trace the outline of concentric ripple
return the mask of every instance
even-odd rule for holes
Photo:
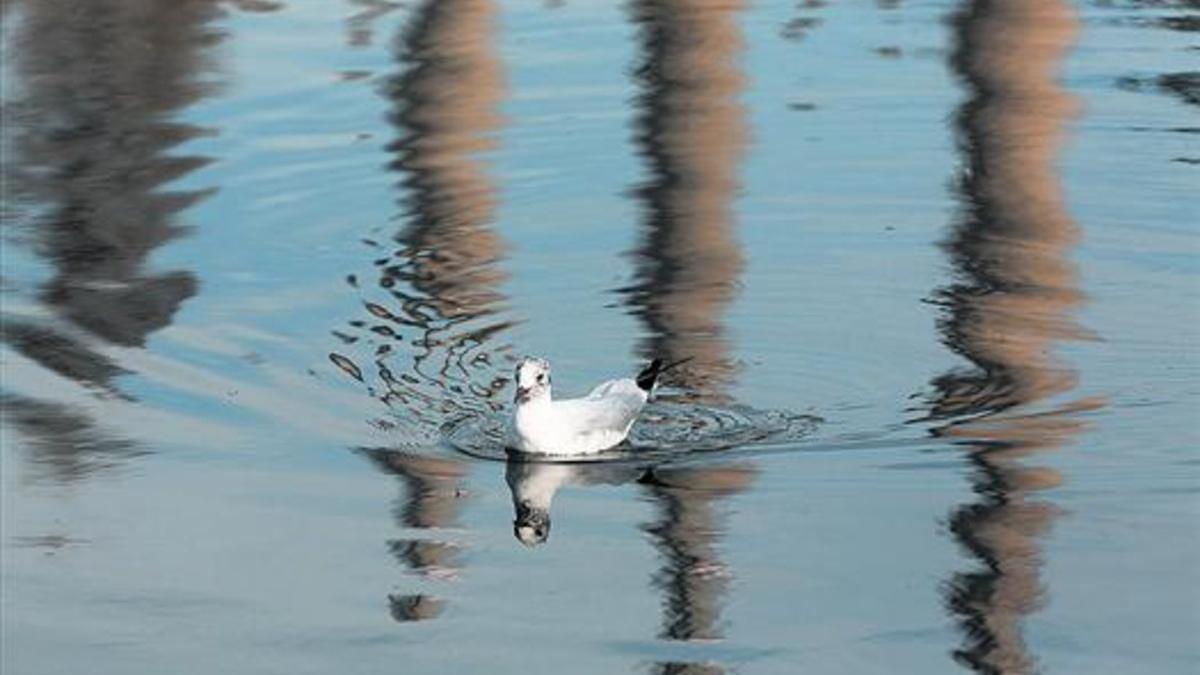
[[[580,457],[571,457],[568,461],[619,461],[635,455],[639,458],[682,455],[738,448],[779,445],[794,442],[813,436],[824,420],[820,417],[781,410],[760,410],[744,405],[721,407],[671,402],[654,402],[647,406],[626,441],[612,450]],[[446,424],[442,429],[445,440],[456,451],[477,458],[503,460],[509,455],[506,445],[507,417],[503,415],[461,417]]]

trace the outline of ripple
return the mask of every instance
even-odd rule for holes
[[[762,410],[743,405],[715,406],[669,402],[657,402],[647,405],[626,441],[610,450],[581,457],[572,457],[560,461],[587,462],[673,457],[697,453],[791,443],[813,436],[824,421],[821,417],[776,409]],[[449,422],[442,427],[443,438],[456,451],[475,458],[503,461],[513,452],[506,447],[508,421],[506,414],[483,416],[464,416]],[[560,458],[546,458],[552,462]]]

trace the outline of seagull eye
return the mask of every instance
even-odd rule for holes
[[[545,375],[543,374],[539,374],[537,378],[537,382],[540,384],[544,384],[546,379]]]

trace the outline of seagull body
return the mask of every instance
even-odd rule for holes
[[[516,450],[528,453],[559,456],[574,456],[591,454],[612,448],[622,442],[648,399],[660,374],[679,363],[663,366],[661,359],[655,359],[635,378],[614,379],[601,383],[583,398],[552,400],[549,363],[544,360],[527,358],[518,365],[516,373],[516,406],[512,421],[510,443]]]

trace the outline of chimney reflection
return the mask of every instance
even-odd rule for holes
[[[90,417],[68,406],[53,402],[12,395],[0,394],[0,412],[4,425],[14,425],[26,439],[26,445],[33,460],[30,473],[34,481],[49,480],[62,484],[78,481],[119,465],[121,461],[143,454],[131,441],[109,436],[99,429]]]
[[[653,584],[664,592],[663,607],[664,616],[659,638],[678,641],[710,641],[722,638],[721,609],[731,574],[720,558],[719,542],[723,532],[721,500],[748,489],[753,480],[755,471],[748,464],[716,467],[657,468],[643,479],[658,511],[656,520],[645,527],[664,561],[664,566],[654,577]]]
[[[1087,337],[1069,316],[1081,301],[1068,253],[1079,232],[1068,213],[1053,164],[1075,104],[1056,82],[1056,73],[1073,39],[1078,19],[1066,0],[972,0],[952,20],[956,45],[951,64],[969,92],[956,120],[964,166],[960,185],[963,213],[946,246],[959,280],[938,293],[946,308],[940,327],[945,343],[974,366],[935,378],[931,418],[941,422],[935,434],[959,440],[971,453],[975,501],[957,508],[950,517],[950,530],[982,568],[957,574],[946,584],[946,603],[964,632],[963,644],[953,655],[966,666],[983,673],[1023,673],[1035,670],[1035,659],[1022,640],[1020,620],[1039,607],[1045,594],[1038,577],[1041,559],[1038,539],[1059,513],[1053,505],[1036,499],[1037,492],[1062,483],[1058,470],[1028,466],[1020,458],[1058,448],[1077,434],[1082,425],[1071,413],[1100,405],[1095,400],[1045,406],[1076,387],[1076,373],[1050,353],[1056,342]]]
[[[389,83],[388,94],[397,104],[390,118],[404,132],[389,148],[397,155],[391,167],[404,175],[408,226],[395,238],[403,247],[395,256],[398,267],[385,266],[379,282],[387,289],[395,281],[406,281],[424,296],[417,299],[402,295],[399,299],[418,301],[408,314],[411,319],[428,319],[421,309],[431,310],[450,323],[490,313],[502,296],[496,288],[504,276],[494,267],[505,249],[500,238],[491,228],[496,202],[496,192],[480,154],[495,146],[492,136],[502,122],[498,110],[505,91],[503,73],[493,43],[495,8],[492,0],[455,0],[423,4],[400,39],[399,52],[408,69]]]
[[[635,255],[635,284],[626,290],[628,304],[647,329],[642,351],[645,358],[694,359],[673,374],[672,381],[700,401],[722,401],[735,373],[720,317],[734,293],[743,258],[733,233],[732,200],[737,189],[737,169],[745,142],[745,112],[737,99],[744,79],[736,64],[743,43],[737,21],[743,5],[739,2],[703,0],[639,0],[630,5],[642,57],[636,75],[642,91],[637,99],[636,142],[649,168],[650,178],[636,190],[644,210],[643,231]],[[716,467],[655,468],[641,480],[657,509],[657,519],[645,527],[664,563],[651,582],[664,593],[661,639],[681,641],[708,641],[722,638],[721,608],[731,574],[719,557],[723,530],[721,501],[748,488],[755,472],[748,464]],[[717,663],[680,661],[655,664],[656,673],[723,672]]]
[[[222,11],[216,1],[96,0],[82,3],[69,0],[16,0],[5,7],[14,83],[5,103],[7,157],[5,222],[28,235],[35,253],[50,265],[50,277],[37,297],[58,319],[114,345],[142,346],[150,334],[170,324],[181,303],[196,292],[197,281],[189,271],[153,272],[147,269],[150,254],[185,231],[176,217],[208,192],[163,190],[163,186],[206,164],[205,158],[178,155],[175,148],[205,131],[171,119],[208,92],[202,80],[210,68],[210,51],[221,36],[210,24]],[[65,480],[77,480],[109,462],[93,455],[114,444],[99,437],[92,422],[54,402],[8,397],[5,407],[15,424],[34,437],[30,448],[56,448],[33,459],[59,468],[48,472]],[[48,370],[108,395],[119,395],[112,378],[125,372],[89,345],[90,340],[53,325],[4,318],[3,338],[11,347]],[[24,424],[22,420],[46,420],[46,410],[61,409],[63,424]]]
[[[459,460],[418,455],[383,449],[371,449],[362,452],[380,471],[398,478],[404,485],[404,495],[397,500],[394,510],[395,519],[399,527],[420,531],[429,535],[418,538],[390,540],[387,544],[389,549],[398,562],[414,573],[431,580],[451,580],[457,577],[460,567],[457,557],[461,547],[457,543],[437,537],[437,530],[455,529],[464,494],[463,479],[465,468]],[[427,594],[389,595],[390,614],[398,621],[413,621],[434,618],[439,614],[444,604],[440,599]]]
[[[396,41],[396,54],[404,69],[387,83],[385,94],[396,103],[390,117],[400,135],[389,147],[395,158],[390,167],[402,175],[405,228],[393,238],[401,248],[377,260],[379,286],[394,300],[386,306],[368,302],[378,373],[387,389],[384,400],[406,406],[419,420],[428,417],[444,422],[448,414],[481,400],[492,405],[508,379],[489,375],[496,350],[488,341],[508,324],[494,320],[483,322],[503,297],[497,289],[504,277],[495,267],[505,248],[491,227],[496,203],[495,189],[478,154],[492,148],[491,135],[501,122],[497,109],[504,95],[503,76],[493,42],[495,6],[491,0],[430,0],[417,7]],[[465,467],[458,459],[373,450],[369,454],[376,466],[406,483],[406,496],[396,511],[399,526],[430,532],[456,527]],[[408,569],[430,579],[456,578],[461,568],[457,560],[458,544],[434,536],[390,541],[391,553]],[[390,596],[392,616],[399,621],[429,619],[441,612],[443,602],[428,594]],[[394,345],[412,348],[405,370],[396,376],[386,363]]]
[[[637,99],[636,141],[649,169],[649,179],[636,190],[644,209],[642,238],[635,252],[635,284],[626,290],[628,304],[644,324],[649,334],[642,348],[643,356],[671,361],[689,357],[693,360],[672,374],[672,381],[701,399],[721,398],[721,390],[731,382],[735,370],[723,334],[721,315],[734,293],[744,260],[733,232],[732,201],[738,188],[737,167],[742,156],[746,133],[745,110],[737,99],[745,81],[736,63],[743,45],[737,21],[743,3],[712,0],[642,0],[631,4],[642,58],[635,74],[642,90]]]
[[[450,0],[422,3],[396,41],[396,54],[404,69],[387,83],[385,93],[395,104],[390,117],[400,135],[388,148],[395,156],[389,167],[402,175],[404,228],[393,237],[399,248],[375,260],[378,286],[392,299],[386,305],[367,302],[368,318],[350,322],[355,328],[367,328],[386,402],[403,404],[415,418],[442,417],[461,408],[483,404],[492,409],[500,407],[499,391],[508,385],[507,365],[500,374],[492,366],[497,349],[488,343],[510,323],[492,316],[503,299],[498,287],[505,277],[496,266],[505,251],[503,241],[492,229],[497,194],[480,154],[494,147],[493,135],[502,121],[497,110],[505,93],[503,75],[493,43],[495,8],[492,0]],[[391,356],[405,350],[404,372],[397,374],[387,365]],[[338,333],[343,342],[356,342],[358,337]],[[357,368],[342,368],[353,375]]]
[[[172,148],[204,131],[168,118],[207,93],[199,78],[206,71],[205,53],[220,36],[207,25],[220,14],[218,5],[210,0],[193,0],[165,5],[150,0],[78,2],[48,0],[19,3],[16,69],[21,95],[15,111],[16,195],[29,203],[40,251],[54,267],[54,275],[45,288],[43,300],[66,318],[111,342],[132,347],[143,344],[148,334],[169,324],[180,303],[195,292],[195,278],[188,272],[147,273],[146,260],[153,250],[184,232],[173,217],[207,193],[162,191],[159,187],[204,165],[207,159],[170,155]]]

